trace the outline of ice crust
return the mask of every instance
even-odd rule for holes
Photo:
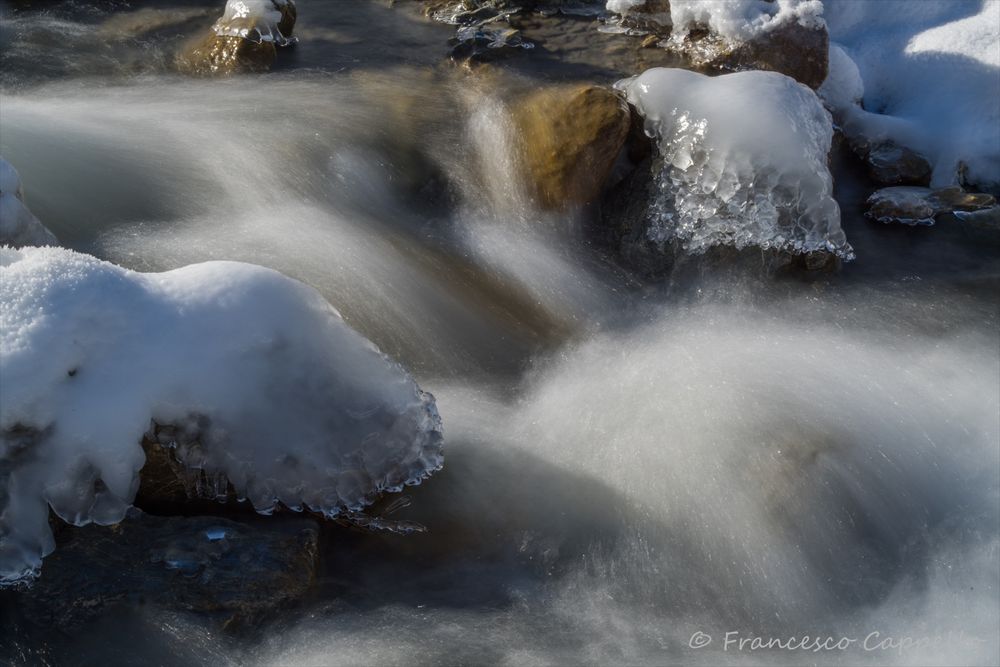
[[[831,38],[830,75],[821,93],[849,137],[871,144],[892,140],[928,157],[933,167],[932,187],[955,185],[962,181],[997,192],[1000,186],[1000,2],[956,0],[826,0],[824,12]],[[863,107],[857,104],[854,93],[863,89]]]
[[[39,246],[59,244],[55,235],[49,230],[33,215],[24,202],[23,187],[19,174],[11,164],[0,157],[0,243],[15,246],[35,245]]]
[[[380,493],[418,483],[443,465],[441,427],[433,396],[422,392],[410,376],[358,333],[312,288],[265,268],[233,262],[207,262],[163,273],[142,274],[62,248],[0,248],[0,394],[0,585],[12,585],[37,573],[42,558],[55,547],[48,524],[48,507],[66,522],[110,524],[121,520],[134,497],[145,458],[140,443],[152,423],[176,425],[177,442],[165,442],[184,465],[217,479],[226,476],[238,495],[266,514],[280,502],[291,509],[308,508],[334,516],[359,510]]]
[[[274,42],[281,46],[286,46],[296,41],[294,37],[283,35],[278,26],[282,18],[281,9],[289,5],[292,0],[227,0],[223,16],[217,20],[212,29],[219,36],[235,36],[255,41]]]
[[[741,248],[756,246],[800,253],[828,251],[848,260],[854,256],[840,225],[840,210],[832,195],[833,180],[826,164],[833,134],[830,116],[812,90],[779,73],[752,71],[709,77],[681,69],[655,68],[616,84],[645,118],[647,133],[656,138],[663,164],[656,182],[659,190],[651,207],[648,237],[657,244],[678,243],[683,250],[698,254],[713,246],[726,245]]]

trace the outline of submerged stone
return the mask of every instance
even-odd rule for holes
[[[930,180],[932,170],[929,162],[926,157],[906,147],[890,142],[882,142],[872,148],[865,157],[871,177],[878,183],[886,185],[902,185],[906,184],[921,185],[927,185]]]
[[[911,186],[898,186],[881,189],[872,194],[867,201],[869,207],[866,216],[871,219],[884,223],[899,223],[907,225],[932,225],[938,215],[946,213],[969,212],[988,210],[996,207],[996,199],[990,194],[966,192],[959,187],[934,189]]]
[[[150,605],[174,610],[210,614],[222,622],[251,622],[302,597],[312,586],[316,570],[318,528],[313,521],[303,518],[274,518],[249,524],[216,517],[157,517],[132,509],[123,522],[110,526],[67,527],[57,534],[59,546],[39,578],[29,588],[16,593],[25,617],[36,624],[63,627],[79,624],[109,612],[111,608]]]

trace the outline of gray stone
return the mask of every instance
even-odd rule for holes
[[[32,623],[61,627],[77,624],[107,613],[112,607],[147,604],[169,609],[208,614],[223,624],[234,622],[250,623],[267,613],[301,598],[312,586],[316,568],[318,528],[314,521],[303,518],[272,517],[251,522],[238,522],[219,517],[157,517],[132,509],[125,520],[113,526],[57,526],[57,550],[46,558],[40,577],[27,589],[17,592],[19,608]]]

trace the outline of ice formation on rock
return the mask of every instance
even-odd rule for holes
[[[807,28],[817,28],[822,26],[823,3],[818,0],[670,0],[670,13],[674,28],[674,38],[682,38],[693,28],[701,27],[730,40],[747,41],[787,23],[796,22]]]
[[[293,0],[227,0],[223,16],[219,18],[213,26],[213,30],[217,35],[241,37],[253,41],[273,42],[282,47],[297,41],[290,35],[290,28],[283,33],[281,26],[285,12],[295,12]]]
[[[718,245],[771,248],[798,253],[828,251],[848,260],[854,256],[840,225],[840,210],[832,195],[832,178],[826,165],[832,137],[831,119],[812,90],[779,73],[753,71],[710,77],[684,70],[655,68],[615,84],[646,119],[647,133],[656,137],[663,163],[657,184],[659,191],[651,208],[650,240],[658,244],[677,243],[685,251],[697,253]]]
[[[607,0],[606,7],[607,11],[610,12],[620,14],[624,14],[635,9],[645,6],[647,0]]]
[[[29,245],[41,246],[58,244],[56,237],[34,216],[24,203],[22,184],[18,172],[9,162],[0,157],[0,243],[19,247]]]
[[[928,157],[933,166],[932,187],[943,187],[964,182],[1000,192],[1000,32],[1000,2],[976,0],[825,0],[825,15],[831,39],[830,74],[822,96],[852,141],[873,145],[890,140]],[[863,109],[855,99],[858,92],[863,91]]]
[[[30,578],[54,546],[48,523],[49,506],[64,520],[79,525],[120,521],[134,496],[145,457],[139,442],[152,423],[174,425],[187,435],[173,452],[181,462],[210,476],[226,476],[238,495],[266,514],[280,502],[294,510],[305,507],[334,516],[359,510],[380,493],[419,483],[443,464],[440,422],[433,397],[423,392],[404,370],[344,323],[337,312],[315,290],[269,269],[233,262],[210,262],[163,273],[140,274],[63,248],[0,248],[0,484],[0,585]]]

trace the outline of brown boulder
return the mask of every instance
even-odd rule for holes
[[[650,33],[654,36],[667,36],[671,31],[672,24],[670,16],[670,7],[669,0],[646,0],[644,4],[631,7],[622,17],[621,25],[632,30]]]
[[[592,85],[551,87],[530,93],[513,106],[513,119],[530,189],[539,205],[547,209],[561,209],[597,200],[629,132],[630,116],[625,102],[610,89]]]
[[[176,65],[181,72],[197,75],[226,75],[238,72],[260,72],[269,70],[276,56],[276,48],[273,42],[253,42],[238,36],[222,36],[211,32],[180,53],[177,58]]]
[[[825,27],[817,28],[806,27],[792,21],[744,42],[735,42],[706,31],[693,31],[681,40],[672,40],[670,48],[686,56],[693,67],[723,71],[761,70],[778,72],[791,77],[815,90],[819,88],[827,76],[829,61],[829,36]]]

